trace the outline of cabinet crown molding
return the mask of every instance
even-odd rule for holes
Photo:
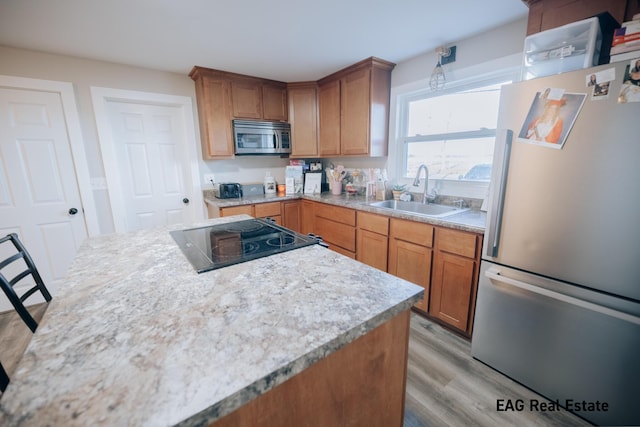
[[[397,64],[375,57],[370,57],[365,59],[335,72],[318,80],[318,84],[322,84],[328,81],[338,79],[344,75],[350,73],[359,69],[370,68],[376,68],[384,70],[391,72],[396,65]]]
[[[260,77],[241,74],[199,66],[194,66],[188,76],[195,81],[203,75],[236,79],[253,79],[274,84],[285,85],[306,85],[315,83],[319,84],[325,81],[338,78],[342,75],[361,68],[374,67],[391,71],[397,64],[372,56],[335,72],[316,81],[296,82],[285,82],[261,78]],[[528,0],[531,1],[538,1],[536,0]]]
[[[203,76],[223,78],[235,80],[252,80],[268,84],[272,84],[282,86],[286,86],[285,82],[263,78],[220,70],[199,66],[194,66],[188,75],[194,81]]]

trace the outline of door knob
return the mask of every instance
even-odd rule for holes
[[[188,204],[189,203],[189,199],[187,198],[183,198],[182,201],[184,204]]]
[[[70,208],[68,211],[68,212],[70,215],[74,215],[77,214],[78,210],[75,208]]]

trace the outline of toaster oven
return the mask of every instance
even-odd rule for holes
[[[221,199],[236,198],[242,198],[242,185],[238,183],[220,183],[218,187],[218,191],[216,197]]]

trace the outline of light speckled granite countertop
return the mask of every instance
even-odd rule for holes
[[[469,210],[450,216],[439,218],[388,210],[369,205],[376,200],[368,199],[362,196],[333,195],[329,193],[325,193],[314,195],[293,195],[287,196],[267,195],[253,196],[236,199],[217,199],[211,194],[204,192],[204,199],[207,204],[219,207],[225,207],[285,200],[307,199],[388,216],[432,224],[470,232],[485,233],[486,212],[478,210]]]
[[[91,238],[83,243],[59,292],[55,296],[0,402],[0,426],[125,426],[205,425],[232,411],[410,307],[422,297],[422,288],[315,245],[197,275],[169,234],[169,230],[188,227],[176,226],[132,233]],[[209,220],[205,223],[218,223],[250,218],[246,215]]]

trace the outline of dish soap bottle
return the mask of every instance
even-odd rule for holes
[[[271,176],[270,172],[267,172],[264,179],[264,186],[265,194],[275,194],[276,192],[276,185],[274,177]]]

